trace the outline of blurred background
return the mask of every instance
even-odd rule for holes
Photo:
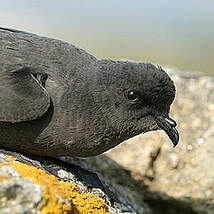
[[[200,0],[182,0],[178,1],[166,0],[158,1],[152,0],[148,1],[144,0],[110,0],[106,1],[94,0],[30,0],[23,0],[17,1],[11,0],[1,1],[0,14],[0,26],[28,31],[38,34],[67,41],[77,46],[82,48],[99,58],[123,59],[127,59],[139,61],[150,62],[164,66],[175,68],[184,71],[197,71],[214,76],[214,0],[208,0],[204,1]]]

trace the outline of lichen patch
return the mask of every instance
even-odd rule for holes
[[[43,193],[43,203],[40,208],[41,213],[44,214],[89,214],[87,213],[94,214],[92,213],[100,214],[104,214],[109,213],[109,210],[107,204],[96,196],[90,193],[86,193],[82,194],[81,193],[76,184],[72,184],[64,181],[60,181],[55,177],[36,167],[21,163],[12,159],[10,165],[14,167],[23,178],[31,179],[33,183],[38,184],[42,187]]]

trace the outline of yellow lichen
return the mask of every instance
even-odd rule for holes
[[[39,184],[43,190],[43,197],[44,201],[40,209],[42,214],[94,214],[92,213],[99,214],[104,214],[109,213],[108,207],[102,200],[98,198],[94,195],[90,193],[86,193],[82,194],[81,193],[76,185],[68,182],[60,181],[55,177],[38,168],[12,160],[10,164],[12,166],[16,169],[23,178],[31,179],[33,183]]]
[[[0,175],[0,182],[7,179],[8,177],[6,175],[2,175],[1,177]]]

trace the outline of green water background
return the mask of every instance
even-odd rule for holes
[[[208,74],[214,75],[214,0],[180,0],[178,1],[172,0],[115,0],[21,0],[17,1],[13,0],[6,1],[1,1],[0,8],[0,26],[8,27],[33,32],[39,34],[64,40],[84,49],[99,58],[118,59],[127,59],[146,62],[152,62],[164,66],[171,66],[186,71],[197,71]]]

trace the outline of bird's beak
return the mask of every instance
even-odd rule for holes
[[[175,128],[177,124],[176,123],[173,119],[170,118],[168,114],[163,114],[165,115],[158,116],[155,118],[158,126],[159,126],[159,128],[163,129],[169,137],[171,140],[174,146],[174,147],[178,144],[179,138],[179,134],[176,128]]]

